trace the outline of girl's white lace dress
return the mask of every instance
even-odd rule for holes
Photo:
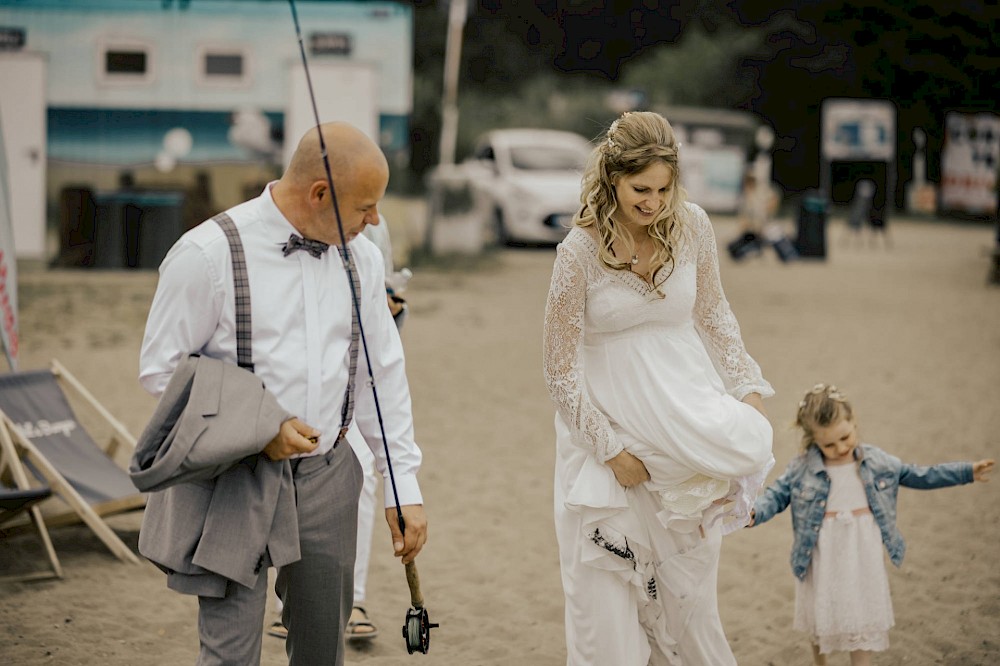
[[[802,581],[796,580],[796,608],[793,626],[796,630],[807,632],[822,653],[859,650],[883,651],[889,648],[888,630],[894,625],[894,617],[880,531],[871,512],[854,515],[853,510],[869,507],[857,464],[826,466],[831,483],[826,509],[828,516],[824,518],[810,567]]]
[[[585,229],[573,228],[558,248],[545,316],[544,364],[546,381],[556,406],[557,456],[555,480],[555,517],[565,595],[568,664],[626,666],[652,664],[735,664],[716,609],[716,575],[722,534],[745,526],[754,500],[773,464],[771,425],[759,412],[739,400],[748,393],[774,394],[741,340],[739,326],[725,298],[720,281],[715,236],[708,217],[700,207],[688,203],[687,226],[672,273],[668,264],[656,276],[653,287],[631,272],[610,270],[599,262],[596,242]],[[604,463],[624,448],[643,460],[652,480],[626,491]]]

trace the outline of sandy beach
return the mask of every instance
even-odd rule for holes
[[[426,459],[420,477],[430,524],[430,541],[417,561],[434,630],[429,654],[408,656],[400,632],[409,598],[402,567],[392,557],[387,528],[376,524],[368,603],[382,634],[370,645],[349,649],[346,663],[382,666],[410,664],[554,666],[565,663],[562,595],[552,518],[553,410],[540,372],[542,317],[554,250],[509,248],[448,267],[417,266],[407,294],[412,312],[403,333],[417,432]],[[986,285],[993,227],[896,218],[891,220],[892,249],[850,242],[840,219],[830,223],[827,259],[781,264],[772,252],[735,264],[722,252],[721,267],[726,293],[741,324],[745,342],[778,394],[765,403],[775,432],[775,478],[798,450],[798,436],[789,426],[801,393],[818,381],[834,382],[848,394],[856,410],[864,439],[910,462],[925,464],[1000,456],[1000,287]],[[122,564],[83,526],[53,528],[51,535],[65,571],[64,579],[0,585],[0,662],[19,665],[119,666],[193,664],[197,655],[196,600],[167,591],[162,574],[151,564]],[[896,618],[889,651],[875,656],[878,665],[933,664],[984,666],[1000,663],[1000,481],[927,492],[901,490],[898,522],[909,548],[901,569],[889,568]],[[43,368],[54,358],[63,363],[134,435],[139,433],[156,404],[136,383],[143,324],[158,277],[151,271],[48,270],[25,265],[20,282],[21,369]],[[807,640],[791,629],[795,592],[788,562],[792,533],[787,512],[764,526],[731,535],[723,546],[719,595],[724,624],[739,663],[748,666],[808,664]],[[40,550],[30,535],[0,539],[0,570],[40,567]],[[134,550],[141,513],[114,516],[107,521]],[[283,641],[265,636],[263,664],[285,664]],[[720,246],[737,232],[732,218],[714,216]],[[830,664],[848,664],[847,655],[837,655]]]

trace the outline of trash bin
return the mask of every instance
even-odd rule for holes
[[[819,191],[811,190],[806,192],[801,201],[798,216],[798,233],[795,245],[799,256],[807,258],[826,258],[826,244],[825,231],[827,204],[826,198]]]
[[[471,165],[439,165],[427,177],[429,210],[425,243],[426,249],[433,255],[455,254],[462,255],[477,255],[490,243],[490,232],[496,232],[491,223],[493,219],[488,201],[476,183],[489,174],[480,172]]]
[[[171,246],[184,233],[183,214],[184,193],[180,192],[166,191],[120,190],[99,194],[95,198],[97,212],[93,254],[91,265],[100,268],[157,268]]]
[[[68,267],[82,267],[91,265],[93,257],[96,216],[96,205],[92,191],[84,186],[67,186],[60,191],[60,243],[57,257],[53,262],[55,266]]]

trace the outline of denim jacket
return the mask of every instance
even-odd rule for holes
[[[899,486],[921,489],[932,489],[970,483],[974,480],[972,462],[956,462],[927,466],[908,464],[874,446],[862,444],[854,450],[869,507],[880,530],[882,540],[893,563],[900,567],[905,551],[905,543],[896,525],[896,503]],[[811,445],[808,450],[791,461],[783,474],[756,500],[754,525],[762,524],[791,505],[794,537],[791,558],[793,574],[801,580],[808,571],[826,511],[826,504],[830,488],[830,479],[826,471],[821,450]]]

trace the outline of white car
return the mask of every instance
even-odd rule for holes
[[[581,177],[592,146],[584,137],[571,132],[542,129],[496,129],[480,137],[472,156],[461,164],[477,191],[488,203],[490,236],[498,244],[542,244],[559,243],[569,230],[573,216],[580,206]]]

